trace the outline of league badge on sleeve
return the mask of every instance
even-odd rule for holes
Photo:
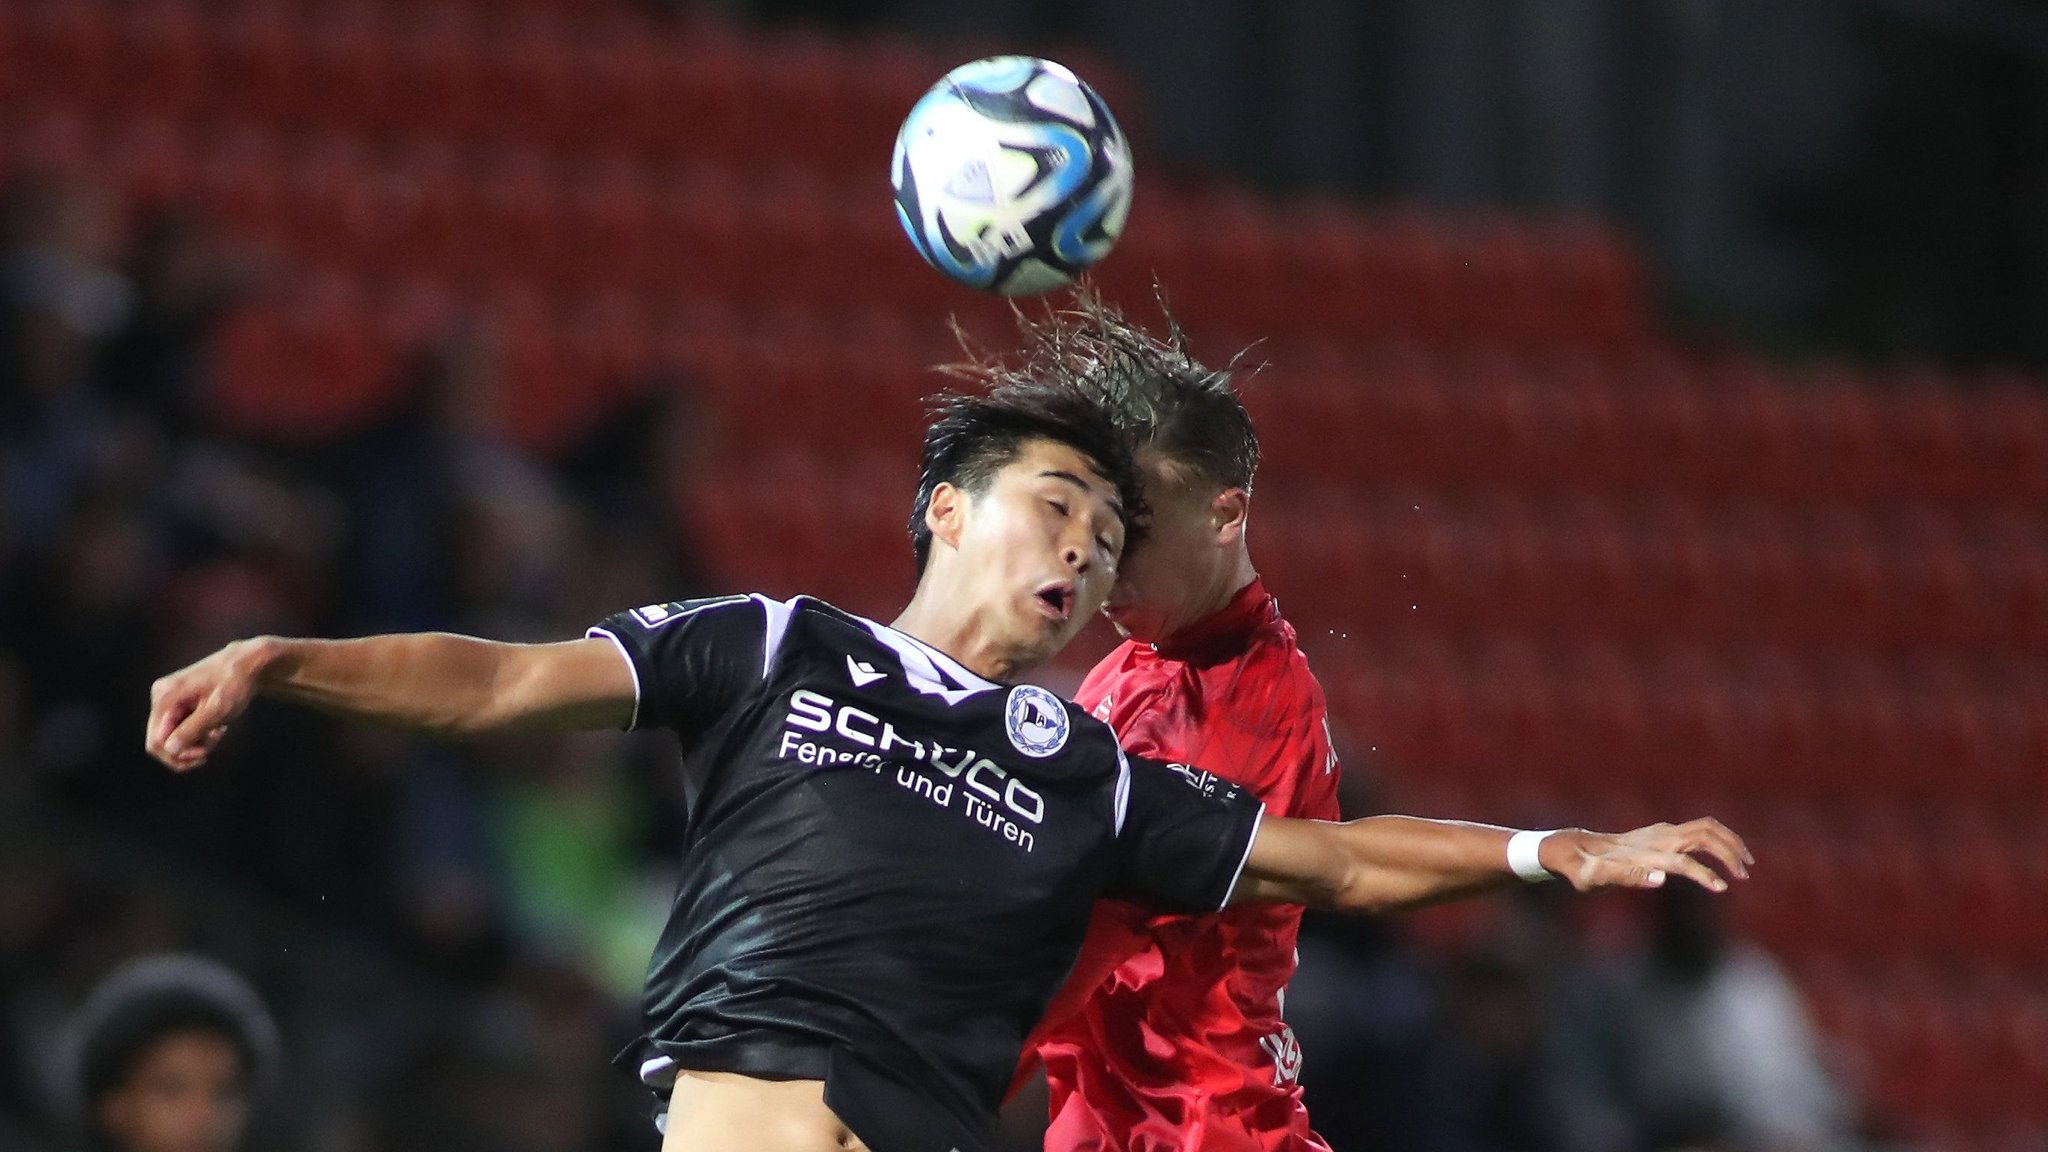
[[[1006,728],[1009,739],[1019,752],[1035,758],[1044,758],[1057,754],[1065,745],[1070,733],[1070,722],[1064,703],[1054,694],[1041,686],[1026,684],[1011,689],[1006,705]]]
[[[645,626],[652,628],[668,622],[674,618],[676,605],[672,603],[655,604],[633,609],[632,614]]]

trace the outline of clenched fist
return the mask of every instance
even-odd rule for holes
[[[151,707],[146,729],[146,751],[176,772],[188,771],[203,765],[225,734],[228,724],[246,709],[256,693],[259,677],[271,658],[272,642],[269,637],[234,642],[189,666],[158,679],[151,687]]]

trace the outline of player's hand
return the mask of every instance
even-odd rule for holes
[[[1713,818],[1701,818],[1680,825],[1658,824],[1619,834],[1568,831],[1546,838],[1538,850],[1544,868],[1565,879],[1581,892],[1602,888],[1659,888],[1672,876],[1682,877],[1714,892],[1727,891],[1730,878],[1747,879],[1754,859],[1741,837]]]
[[[185,772],[202,765],[224,737],[228,723],[246,709],[255,693],[258,678],[269,657],[268,647],[261,639],[232,643],[201,660],[155,681],[151,689],[151,707],[144,741],[148,753],[174,771]]]

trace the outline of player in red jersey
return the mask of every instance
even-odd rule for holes
[[[1127,558],[1104,613],[1127,639],[1087,676],[1075,700],[1114,728],[1126,750],[1175,762],[1226,765],[1278,815],[1337,820],[1337,757],[1331,745],[1324,695],[1277,606],[1258,578],[1246,542],[1248,504],[1259,452],[1252,424],[1226,373],[1211,373],[1189,358],[1177,327],[1161,342],[1130,328],[1114,310],[1085,294],[1076,309],[1025,327],[1038,359],[1082,364],[1136,443],[1153,515],[1148,542]],[[1051,1116],[1046,1152],[1329,1152],[1310,1127],[1296,1079],[1302,1054],[1281,1014],[1302,908],[1291,905],[1247,906],[1195,917],[1157,915],[1125,902],[1099,903],[1082,958],[1025,1050],[1025,1073],[1035,1052],[1046,1068]]]

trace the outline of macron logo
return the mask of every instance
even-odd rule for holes
[[[863,687],[886,677],[886,673],[878,670],[868,663],[856,660],[849,655],[846,659],[849,674],[856,687]]]

